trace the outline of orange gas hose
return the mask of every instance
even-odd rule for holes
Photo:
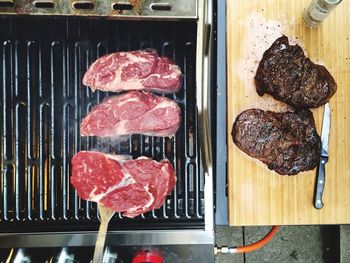
[[[260,248],[269,242],[274,236],[278,230],[278,226],[273,226],[269,233],[262,239],[258,241],[257,242],[246,246],[242,246],[234,248],[234,253],[244,253],[251,252]]]

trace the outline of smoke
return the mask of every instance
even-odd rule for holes
[[[99,151],[104,153],[120,155],[131,155],[131,145],[130,140],[131,136],[123,135],[125,136],[111,137],[91,137],[91,145],[90,150],[94,150]]]

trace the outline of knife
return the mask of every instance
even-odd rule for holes
[[[314,207],[317,209],[321,209],[324,205],[322,201],[322,197],[324,189],[326,172],[325,170],[325,166],[328,161],[329,156],[328,151],[329,140],[330,128],[330,124],[331,112],[329,103],[326,103],[324,108],[324,112],[322,128],[321,137],[321,144],[320,161],[317,170],[315,189],[314,196]]]

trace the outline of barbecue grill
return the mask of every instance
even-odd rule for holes
[[[0,193],[0,260],[20,258],[24,262],[58,262],[62,258],[70,262],[87,262],[91,260],[99,222],[97,204],[79,199],[69,180],[71,169],[70,158],[78,151],[92,149],[110,153],[131,155],[134,159],[143,155],[159,160],[166,158],[173,162],[178,178],[174,191],[166,198],[163,207],[133,219],[125,218],[117,213],[111,220],[107,237],[104,262],[130,262],[135,255],[145,253],[158,253],[168,262],[214,262],[213,205],[213,172],[211,127],[215,127],[215,118],[211,119],[215,97],[212,90],[214,67],[211,60],[214,52],[213,23],[214,8],[212,1],[111,1],[7,0],[0,0],[0,55],[1,59],[0,74],[0,156],[1,160]],[[79,125],[81,120],[93,106],[112,94],[98,91],[94,93],[82,84],[82,77],[89,65],[98,57],[111,52],[155,48],[159,53],[175,60],[182,69],[184,76],[182,89],[176,94],[166,95],[176,101],[181,109],[182,123],[174,139],[134,135],[120,141],[79,136]]]

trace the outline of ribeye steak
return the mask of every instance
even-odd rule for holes
[[[159,57],[155,49],[147,49],[145,50],[141,50],[126,52],[117,52],[98,58],[89,68],[85,74],[83,80],[83,84],[91,87],[92,90],[112,91],[135,90],[145,90],[154,91],[162,93],[171,93],[179,91],[182,84],[182,74],[179,66],[169,58],[165,57]]]
[[[238,115],[233,125],[232,132],[232,137],[235,144],[244,152],[268,165],[269,169],[273,170],[282,175],[293,175],[297,173],[315,168],[319,161],[321,142],[320,138],[316,130],[313,116],[310,110],[306,109],[295,112],[278,113],[256,109],[251,109],[245,111]]]
[[[280,100],[296,108],[315,108],[326,103],[336,91],[337,87],[335,80],[324,66],[313,63],[309,58],[306,58],[302,48],[298,45],[289,45],[289,41],[286,36],[282,36],[275,41],[269,49],[265,51],[258,67],[255,78],[258,93],[261,97],[265,92],[271,95],[276,99]]]
[[[74,155],[72,159],[72,173],[70,180],[79,195],[82,199],[101,203],[106,207],[118,212],[123,212],[123,216],[130,217],[135,217],[141,214],[161,207],[167,195],[171,193],[175,185],[176,177],[172,166],[170,162],[166,160],[158,162],[146,157],[140,157],[134,160],[127,159],[125,156],[105,154],[100,152],[92,151],[81,151]]]
[[[168,98],[154,95],[148,92],[131,91],[120,95],[108,97],[101,103],[95,106],[87,116],[82,120],[80,130],[82,136],[119,137],[117,136],[132,134],[142,134],[154,136],[169,137],[173,136],[179,127],[181,120],[181,115],[179,107],[176,102]]]

